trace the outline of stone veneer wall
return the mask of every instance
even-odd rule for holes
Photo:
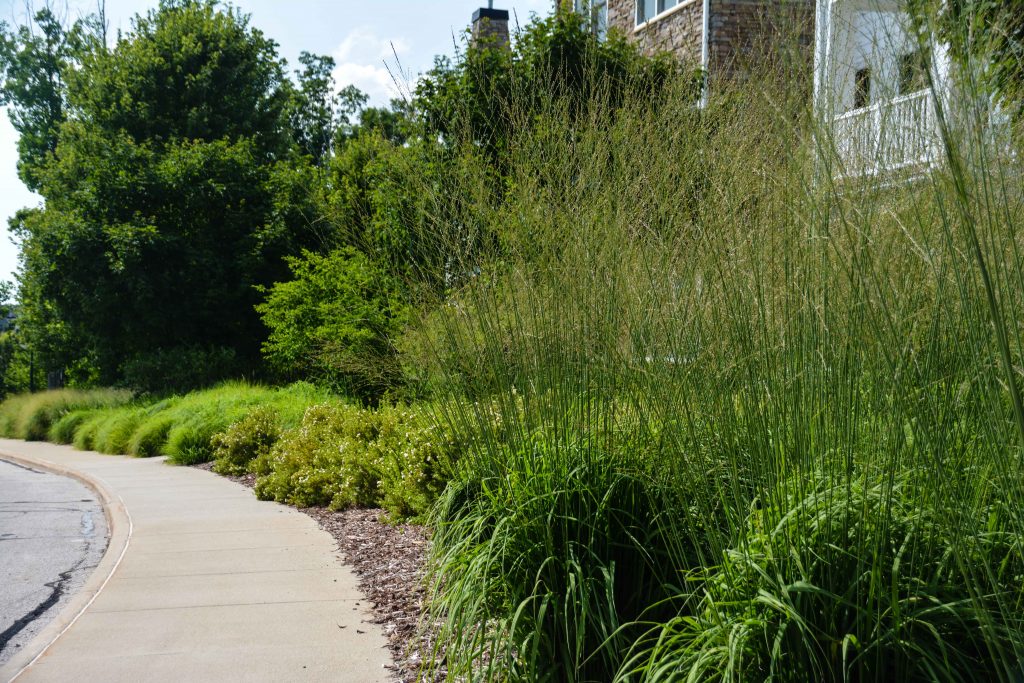
[[[712,78],[739,76],[746,71],[745,66],[762,64],[765,60],[782,58],[788,49],[795,47],[802,52],[810,71],[814,36],[815,0],[710,0],[709,68]],[[674,10],[637,28],[635,22],[636,0],[608,0],[608,26],[640,45],[647,54],[668,50],[685,62],[698,65],[701,59],[703,24],[703,0],[686,0]]]
[[[710,0],[709,69],[713,77],[741,76],[752,66],[761,66],[767,61],[782,61],[791,56],[796,56],[807,64],[808,74],[811,74],[813,60],[815,1],[809,0]]]
[[[634,42],[638,43],[646,54],[651,54],[662,51],[669,51],[688,64],[699,65],[701,60],[703,24],[703,0],[684,0],[681,6],[661,17],[648,22],[637,30],[635,21],[636,17],[636,0],[608,0],[608,27],[618,31]]]

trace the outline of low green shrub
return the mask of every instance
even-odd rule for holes
[[[421,517],[427,514],[450,480],[456,447],[441,431],[416,410],[407,408],[385,408],[377,411],[382,423],[380,431],[385,436],[379,440],[377,448],[377,461],[380,474],[380,506],[399,518]]]
[[[384,407],[374,410],[345,405],[328,404],[309,407],[299,428],[285,432],[273,449],[251,462],[251,470],[257,474],[256,496],[302,507],[329,506],[333,509],[382,506],[397,517],[422,516],[442,490],[448,478],[451,449],[418,410],[402,407]]]
[[[236,476],[246,473],[248,464],[254,459],[267,454],[281,436],[281,429],[277,412],[272,407],[260,406],[250,411],[243,419],[231,425],[223,432],[216,434],[212,439],[215,461],[213,469],[217,473]]]
[[[399,282],[360,250],[348,247],[324,255],[308,252],[288,260],[293,279],[275,284],[268,289],[266,301],[256,307],[270,333],[262,349],[270,365],[286,375],[314,376],[349,395],[372,401],[378,401],[384,393],[401,383],[400,370],[391,339],[399,333],[408,316]]]
[[[273,450],[252,462],[252,469],[259,477],[256,484],[256,493],[258,497],[305,507],[331,505],[337,498],[337,508],[345,504],[371,506],[377,499],[378,472],[368,469],[373,465],[364,455],[364,444],[375,436],[370,411],[347,405],[318,405],[308,409],[299,429],[286,432]]]

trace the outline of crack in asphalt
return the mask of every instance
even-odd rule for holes
[[[77,512],[82,508],[76,507],[43,507],[39,508],[24,508],[13,510],[6,510],[0,509],[0,516],[8,517],[13,516],[23,516],[30,513],[51,512]]]
[[[64,596],[66,583],[71,580],[72,576],[83,564],[85,560],[84,556],[69,569],[59,574],[59,578],[43,585],[51,590],[50,594],[34,608],[24,615],[16,619],[12,625],[0,633],[0,652],[3,652],[9,642],[23,630],[56,604]]]
[[[4,576],[0,580],[0,665],[7,663],[11,655],[27,644],[62,608],[96,566],[101,558],[92,556],[105,547],[107,535],[102,517],[98,517],[98,500],[81,495],[87,493],[73,478],[39,470],[0,459],[0,567]]]
[[[44,472],[36,469],[26,465],[10,460],[5,460],[2,461],[6,464],[28,471],[37,474],[47,474]]]
[[[4,505],[23,504],[39,504],[43,505],[54,504],[69,504],[81,502],[92,502],[91,499],[77,499],[73,500],[46,501],[30,500],[0,501],[0,506]]]

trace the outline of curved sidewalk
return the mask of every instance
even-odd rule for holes
[[[389,680],[385,666],[391,662],[380,627],[369,623],[369,609],[352,572],[338,561],[333,539],[305,514],[279,504],[257,501],[251,491],[211,473],[192,468],[167,466],[161,459],[136,459],[76,451],[68,447],[0,439],[0,458],[22,462],[79,478],[97,490],[107,509],[111,541],[102,562],[77,596],[25,650],[0,669],[0,681],[8,681],[39,655],[16,679],[20,683],[55,681],[330,681],[364,683]]]

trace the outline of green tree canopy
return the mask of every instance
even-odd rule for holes
[[[286,100],[284,63],[277,57],[276,43],[249,25],[249,17],[231,6],[221,7],[213,0],[162,0],[158,9],[134,18],[132,31],[121,37],[112,51],[99,49],[88,52],[81,68],[69,74],[69,98],[76,117],[104,131],[121,131],[138,143],[148,143],[157,146],[183,140],[209,141],[251,139],[259,156],[279,157],[286,153],[288,141],[281,123]]]
[[[314,377],[346,392],[372,401],[398,382],[399,371],[392,340],[399,333],[407,315],[401,288],[385,269],[357,249],[346,247],[324,255],[307,252],[300,258],[290,259],[293,279],[276,284],[268,291],[267,301],[258,307],[270,332],[263,351],[272,365],[286,377]]]
[[[606,40],[597,40],[586,18],[575,12],[559,12],[552,16],[535,19],[517,35],[513,47],[507,49],[486,41],[470,45],[456,61],[441,57],[416,87],[415,105],[428,131],[447,140],[471,139],[498,160],[505,152],[509,128],[529,122],[531,113],[540,111],[541,98],[564,98],[568,116],[578,115],[592,97],[602,95],[616,102],[633,88],[654,94],[678,65],[669,55],[647,58],[623,35],[613,31]],[[700,84],[700,77],[694,77],[695,87]],[[699,96],[699,87],[694,88],[694,97]]]
[[[288,274],[283,256],[300,250],[310,235],[294,210],[295,187],[302,172],[288,163],[292,148],[285,117],[287,98],[283,62],[277,57],[275,44],[249,25],[247,16],[207,0],[173,0],[139,18],[111,50],[96,46],[81,57],[79,67],[66,72],[68,108],[53,153],[38,175],[46,209],[21,215],[16,228],[22,239],[22,297],[30,309],[61,327],[66,339],[76,341],[76,355],[93,359],[104,382],[118,381],[126,364],[140,356],[176,349],[230,349],[239,360],[241,369],[254,367],[264,331],[253,308],[259,300],[258,289]]]
[[[979,85],[995,93],[1009,112],[1018,117],[1024,112],[1024,0],[908,0],[908,5],[922,37],[929,38],[935,34],[950,50],[959,72],[981,78]]]
[[[304,68],[296,71],[297,87],[290,88],[290,98],[288,108],[288,119],[292,135],[301,153],[307,155],[315,165],[321,166],[329,159],[338,134],[351,128],[354,116],[366,103],[369,97],[350,84],[337,93],[332,73],[335,63],[331,57],[302,52],[299,59]]]
[[[65,76],[80,57],[103,41],[105,30],[102,18],[88,17],[77,22],[69,29],[64,27],[51,8],[45,7],[33,15],[30,22],[11,31],[0,21],[0,105],[10,105],[9,116],[19,136],[18,145],[19,158],[18,167],[19,177],[31,190],[38,190],[40,185],[40,170],[56,147],[60,127],[67,117]]]

